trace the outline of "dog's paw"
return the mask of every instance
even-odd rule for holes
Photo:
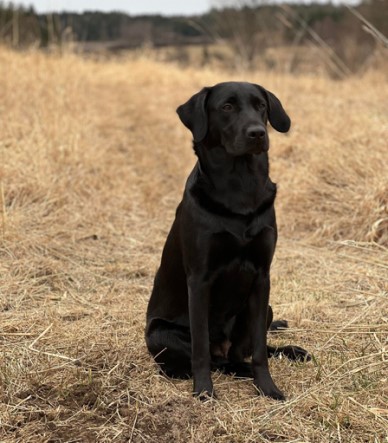
[[[201,391],[200,393],[196,392],[193,392],[193,396],[197,398],[202,402],[205,402],[213,400],[217,400],[217,396],[214,390],[214,388],[211,392],[207,391]]]
[[[308,351],[298,346],[284,346],[286,347],[282,348],[281,353],[287,357],[289,359],[293,361],[297,361],[306,362],[311,360],[312,358]]]
[[[199,400],[203,401],[207,401],[211,399],[215,399],[217,397],[216,396],[211,379],[206,377],[207,378],[196,380],[194,381],[193,392],[193,396],[198,398]]]
[[[305,362],[310,361],[312,358],[310,354],[304,349],[298,346],[290,345],[289,346],[277,347],[273,347],[269,346],[267,347],[268,353],[268,357],[272,357],[279,358],[285,357],[292,361]]]
[[[272,391],[264,395],[271,398],[275,400],[281,401],[285,401],[286,399],[285,395],[279,390],[277,389],[276,391]]]
[[[271,385],[267,386],[268,385],[263,385],[259,386],[255,385],[259,395],[262,395],[279,401],[283,401],[286,399],[284,394],[272,383]]]
[[[276,385],[273,380],[271,376],[267,367],[261,367],[256,367],[255,375],[254,384],[258,392],[258,394],[278,400],[285,400],[285,396]]]
[[[276,320],[271,323],[269,329],[270,332],[280,332],[283,330],[289,328],[287,320]]]

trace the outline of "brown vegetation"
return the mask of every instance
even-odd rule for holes
[[[269,71],[227,76],[219,71],[184,69],[146,59],[98,61],[87,60],[71,55],[46,55],[36,52],[14,53],[0,47],[0,204],[0,441],[5,442],[271,442],[385,442],[387,437],[388,227],[387,129],[388,95],[384,74],[375,71],[340,83],[318,76],[297,77]],[[271,131],[271,177],[280,186],[277,201],[280,238],[273,270],[272,304],[276,317],[290,320],[291,330],[269,338],[272,343],[301,345],[314,354],[314,362],[296,365],[284,360],[271,360],[271,371],[280,388],[289,395],[284,404],[256,396],[251,382],[213,374],[219,400],[203,404],[191,397],[191,381],[172,381],[160,376],[147,352],[143,337],[146,305],[164,241],[187,175],[195,160],[188,131],[181,125],[173,110],[201,87],[232,78],[261,83],[280,97],[293,120],[293,130],[287,137]]]

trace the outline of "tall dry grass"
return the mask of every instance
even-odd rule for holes
[[[384,76],[378,72],[336,83],[323,77],[298,77],[268,72],[230,75],[212,70],[180,69],[148,60],[87,60],[71,55],[46,55],[36,52],[16,53],[0,48],[0,156],[1,160],[0,275],[1,358],[0,363],[0,441],[5,442],[260,442],[385,442],[387,437],[387,334],[388,330],[387,273],[388,216],[387,139],[388,93]],[[271,177],[280,186],[277,202],[280,238],[273,270],[272,304],[277,318],[287,318],[292,328],[284,334],[270,337],[271,343],[296,343],[312,351],[314,363],[296,365],[283,360],[271,361],[273,377],[289,397],[283,404],[256,396],[251,382],[213,374],[220,400],[203,404],[191,398],[191,381],[171,381],[160,376],[146,350],[143,337],[145,310],[162,247],[187,175],[195,160],[190,144],[190,135],[175,117],[175,108],[201,87],[232,78],[259,82],[280,96],[294,123],[288,137],[271,131]]]

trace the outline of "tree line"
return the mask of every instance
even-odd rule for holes
[[[81,13],[64,12],[45,14],[39,14],[31,7],[24,7],[0,1],[0,41],[18,48],[34,45],[41,48],[71,42],[117,42],[112,47],[123,49],[127,48],[172,46],[205,45],[221,41],[226,42],[247,65],[254,63],[259,53],[269,47],[296,45],[302,45],[308,42],[321,46],[323,53],[332,51],[335,55],[328,55],[339,70],[346,74],[346,65],[351,65],[355,68],[378,46],[387,46],[388,24],[388,0],[365,0],[353,7],[348,7],[342,4],[324,3],[296,4],[270,4],[255,0],[247,2],[237,0],[225,2],[223,7],[213,8],[203,15],[188,17],[152,15],[133,16],[120,12],[105,12],[89,11]]]

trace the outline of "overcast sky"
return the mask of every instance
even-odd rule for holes
[[[199,14],[205,12],[210,9],[210,0],[117,0],[27,0],[17,0],[13,3],[29,6],[32,5],[37,12],[60,11],[65,11],[81,12],[85,10],[116,11],[126,12],[132,15],[145,14],[152,14],[156,13],[166,15],[184,15]]]

